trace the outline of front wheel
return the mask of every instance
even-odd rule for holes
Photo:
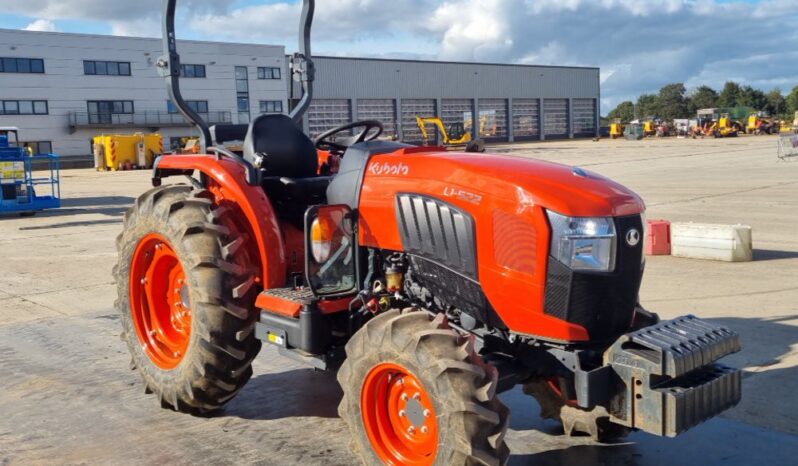
[[[373,319],[354,335],[346,347],[347,357],[337,376],[344,393],[338,412],[350,428],[353,450],[365,464],[412,465],[421,466],[504,465],[509,457],[509,450],[503,440],[508,424],[509,411],[495,396],[497,371],[485,363],[474,350],[472,341],[449,328],[443,315],[433,318],[425,312],[409,309],[404,311],[392,310]]]

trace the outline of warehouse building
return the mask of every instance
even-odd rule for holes
[[[385,123],[387,133],[407,142],[421,142],[415,116],[440,116],[447,125],[460,122],[487,140],[509,141],[594,136],[598,131],[599,68],[561,67],[325,57],[313,57],[316,64],[315,99],[302,125],[312,136],[355,119],[378,119]],[[19,126],[21,139],[40,153],[52,151],[68,157],[91,155],[91,137],[100,134],[159,131],[169,147],[196,133],[168,100],[164,84],[154,65],[162,53],[160,39],[26,31],[0,29],[0,126]],[[179,46],[182,60],[182,86],[184,98],[210,123],[246,123],[259,113],[288,112],[300,95],[299,87],[289,78],[289,61],[282,46],[191,41],[182,41]]]
[[[375,119],[384,122],[387,133],[407,142],[420,142],[421,135],[414,116],[440,116],[446,126],[460,122],[488,141],[511,141],[596,136],[598,131],[599,69],[595,68],[390,60],[359,58],[316,57],[314,61],[317,70],[313,100],[307,116],[306,131],[314,135],[349,121],[360,119]],[[302,94],[296,82],[291,91],[292,102]]]

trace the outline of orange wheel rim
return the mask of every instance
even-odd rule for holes
[[[188,286],[185,272],[173,248],[162,235],[151,233],[141,239],[133,255],[130,274],[130,303],[132,318],[142,348],[154,364],[162,369],[168,370],[177,367],[183,359],[190,340],[192,314]]]
[[[364,424],[368,437],[375,452],[382,462],[389,465],[426,466],[434,463],[438,447],[438,428],[435,410],[431,398],[419,380],[408,370],[400,365],[392,363],[381,363],[371,369],[364,382],[361,398],[361,410]]]

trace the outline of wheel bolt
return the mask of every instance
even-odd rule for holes
[[[404,410],[400,410],[398,413],[399,417],[404,417],[406,414]]]
[[[181,352],[180,351],[176,351],[175,353],[174,351],[174,357],[179,357],[181,356]]]
[[[409,426],[407,432],[410,434],[414,434],[415,430],[416,429],[412,426]]]
[[[428,433],[428,429],[427,426],[422,426],[421,428],[421,432],[422,434],[426,434]]]
[[[397,381],[398,386],[399,385],[403,385],[403,378],[400,377]]]
[[[154,330],[150,330],[149,334],[151,337],[155,337],[156,333],[156,331]]]
[[[413,399],[417,401],[421,400],[420,399],[420,395],[421,394],[418,393],[414,394]]]
[[[140,280],[140,284],[147,284],[147,279],[145,278],[141,278]]]
[[[431,411],[429,409],[425,409],[423,412],[424,417],[429,417],[431,413]]]
[[[401,399],[404,401],[408,401],[409,398],[407,394],[405,393],[404,392],[401,396]]]

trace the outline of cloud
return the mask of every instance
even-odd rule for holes
[[[664,84],[683,81],[689,88],[704,84],[719,88],[729,78],[768,90],[776,85],[788,90],[798,83],[798,60],[791,44],[798,43],[798,0],[390,0],[341,0],[317,2],[313,34],[316,54],[430,57],[439,59],[542,64],[597,66],[601,68],[603,113],[622,100],[631,99],[644,92],[657,92]],[[286,44],[288,50],[295,49],[300,3],[294,0],[270,0],[260,5],[238,0],[180,0],[180,36],[215,40],[229,40]],[[25,14],[34,18],[69,19],[95,19],[111,24],[115,34],[159,36],[158,20],[162,0],[115,1],[101,0],[28,0],[12,4],[9,13]]]
[[[26,0],[22,1],[4,2],[11,4],[3,5],[3,12],[13,14],[54,19],[66,19],[112,21],[125,21],[146,18],[150,17],[157,22],[156,15],[161,11],[163,0],[138,0],[134,1],[124,0]],[[179,9],[189,11],[227,11],[235,0],[184,0],[179,2]]]
[[[22,29],[29,31],[57,32],[56,24],[51,20],[45,19],[37,19],[26,26]]]

